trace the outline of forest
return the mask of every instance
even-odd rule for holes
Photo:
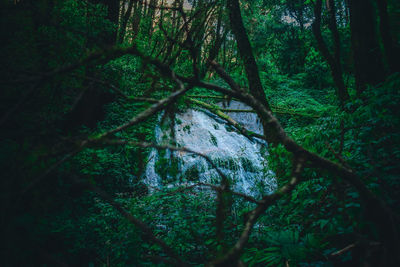
[[[301,266],[400,266],[400,1],[394,0],[0,0],[1,39],[0,46],[0,158],[1,266],[228,266]]]

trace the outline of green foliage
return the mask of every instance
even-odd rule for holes
[[[234,158],[219,158],[214,160],[217,167],[226,169],[230,170],[235,171],[239,169],[239,167]]]
[[[369,177],[363,180],[370,189],[388,201],[394,210],[398,209],[398,180],[394,177],[398,170],[398,163],[399,137],[397,132],[399,128],[398,111],[394,106],[399,102],[398,94],[394,88],[398,88],[399,76],[395,75],[388,79],[386,83],[376,88],[371,88],[364,93],[364,99],[368,99],[368,103],[361,101],[354,102],[348,107],[357,109],[352,113],[343,113],[333,110],[324,117],[311,124],[299,127],[298,123],[288,122],[287,128],[292,137],[306,148],[334,161],[338,160],[334,154],[342,149],[342,156],[346,163],[356,167],[363,177]],[[346,242],[351,242],[348,237],[361,231],[370,236],[376,235],[374,228],[365,223],[361,223],[363,214],[359,194],[337,177],[331,177],[328,173],[321,174],[306,168],[302,176],[304,181],[299,184],[290,196],[284,197],[271,211],[276,225],[291,225],[300,231],[300,236],[306,233],[316,235],[325,240],[324,244],[332,248],[327,250],[320,249],[318,253],[326,255],[343,247]],[[278,185],[282,185],[290,181],[291,157],[282,146],[269,149],[269,167],[273,169],[279,178]],[[284,256],[286,252],[281,251],[273,247],[271,253],[267,258],[276,261],[272,264],[281,264],[282,260],[290,258]],[[319,255],[308,256],[302,260],[312,261],[318,261]],[[344,262],[350,261],[349,254],[345,254],[339,259]],[[390,187],[381,185],[389,182]]]
[[[177,177],[179,173],[179,160],[178,158],[171,155],[171,157],[161,157],[156,161],[155,165],[155,169],[158,174],[162,177],[162,180],[164,184],[168,184],[172,182],[176,181]]]
[[[211,144],[212,144],[217,147],[218,145],[218,143],[216,137],[210,133],[210,140]]]
[[[249,159],[243,157],[241,158],[240,159],[241,165],[244,170],[250,172],[255,172],[259,171],[253,164]]]
[[[294,229],[285,229],[287,230],[276,231],[270,230],[264,234],[264,241],[267,248],[254,247],[247,250],[243,257],[244,261],[250,266],[287,266],[287,264],[298,266],[301,262],[305,262],[318,255],[319,251],[325,248],[327,244],[322,242],[322,240],[313,234],[308,234],[301,238],[300,237],[300,233]]]
[[[211,257],[215,244],[208,241],[214,239],[214,226],[215,214],[209,211],[215,211],[214,202],[210,201],[210,194],[206,191],[193,194],[184,191],[180,193],[174,192],[181,188],[172,188],[167,190],[157,192],[143,198],[130,199],[128,204],[133,215],[139,216],[154,229],[156,235],[163,239],[169,244],[173,244],[177,252],[185,258],[185,260],[194,265],[200,264]],[[140,244],[136,244],[138,248],[141,247],[146,250],[146,253],[156,253],[160,255],[159,249],[155,246],[143,246]],[[129,224],[123,224],[127,231],[132,228]]]
[[[186,125],[183,127],[183,131],[186,132],[190,133],[190,127],[191,129],[190,125]]]
[[[2,41],[0,47],[2,90],[0,100],[1,121],[0,146],[2,229],[5,247],[2,254],[6,266],[48,266],[66,264],[73,266],[154,266],[152,255],[169,258],[133,225],[126,220],[111,206],[81,185],[82,181],[100,187],[111,195],[115,201],[150,227],[156,236],[168,244],[191,265],[201,265],[233,246],[244,227],[243,223],[255,204],[227,193],[226,199],[233,199],[233,206],[227,213],[223,228],[224,239],[222,243],[216,239],[216,193],[205,187],[172,187],[170,184],[199,182],[201,170],[194,165],[183,174],[179,173],[180,162],[172,152],[161,150],[155,164],[156,172],[163,178],[161,189],[148,188],[142,181],[150,150],[129,145],[90,147],[59,165],[54,165],[78,147],[81,141],[120,126],[147,109],[152,104],[146,101],[133,101],[135,97],[164,98],[176,89],[177,85],[146,60],[133,55],[125,55],[107,62],[102,59],[79,66],[80,59],[109,45],[118,26],[109,19],[111,10],[104,5],[113,1],[44,0],[32,1],[1,1]],[[398,178],[400,154],[399,74],[392,75],[384,83],[367,88],[362,94],[356,95],[353,62],[349,62],[352,52],[350,44],[351,35],[345,14],[338,8],[339,27],[345,83],[352,98],[343,110],[339,109],[328,65],[317,50],[311,29],[313,1],[287,0],[258,0],[254,1],[240,1],[244,20],[267,98],[290,137],[307,149],[335,162],[351,166],[362,178],[367,187],[387,203],[395,212],[400,213],[400,183]],[[241,259],[250,266],[331,266],[334,260],[336,265],[365,266],[365,255],[376,253],[368,249],[358,254],[351,250],[332,259],[332,253],[359,241],[380,241],[376,227],[365,218],[362,200],[356,190],[331,173],[307,165],[296,188],[269,208],[257,222]],[[132,29],[138,13],[131,17],[123,45],[135,45],[147,55],[168,65],[180,76],[193,77],[193,52],[199,57],[196,63],[202,80],[228,88],[227,83],[206,66],[205,62],[215,42],[218,9],[212,10],[205,5],[210,1],[197,1],[196,12],[189,13],[191,36],[180,27],[185,18],[174,9],[153,10],[139,5],[144,1],[135,1],[136,12],[142,12],[136,33]],[[266,192],[265,180],[272,169],[280,187],[290,182],[293,156],[281,145],[265,147],[260,156],[268,159],[257,185],[260,192]],[[237,83],[245,88],[249,86],[234,36],[228,31],[222,35],[221,48],[215,60],[221,64]],[[109,137],[138,142],[152,142],[159,114],[155,114],[147,120]],[[170,115],[161,127],[170,128],[174,113],[192,107],[181,98],[163,114]],[[235,172],[239,169],[237,158],[215,159],[217,167]],[[217,1],[214,6],[221,7],[221,33],[229,28],[223,1]],[[246,172],[259,172],[249,159],[242,157],[239,164]],[[334,47],[324,17],[322,32],[329,48]],[[221,96],[207,89],[194,87],[190,94]],[[167,19],[162,28],[151,15],[156,13]],[[210,145],[218,146],[216,137],[211,134],[208,138]],[[60,72],[56,71],[79,64],[75,70]],[[188,123],[182,128],[187,134],[192,132]],[[207,102],[214,104],[221,99],[211,99]],[[171,136],[164,135],[164,141],[170,142]],[[396,10],[392,2],[388,10]],[[230,125],[225,125],[228,131],[234,130]],[[217,183],[220,177],[211,177]],[[156,266],[169,266],[162,262]]]
[[[186,180],[191,181],[199,181],[199,177],[200,173],[196,165],[193,166],[187,169],[183,175],[186,179]]]

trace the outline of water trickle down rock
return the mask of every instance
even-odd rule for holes
[[[265,141],[256,139],[250,140],[246,137],[238,133],[230,126],[210,112],[203,110],[189,109],[182,113],[176,114],[174,132],[177,145],[205,154],[232,180],[233,190],[256,196],[273,192],[277,186],[273,173],[268,168],[266,158],[267,154]],[[197,155],[181,152],[159,151],[153,149],[149,156],[149,161],[145,173],[144,182],[149,186],[159,188],[165,186],[176,185],[184,183],[188,184],[196,182],[219,184],[220,178],[215,170],[207,163],[205,159]],[[256,115],[252,113],[243,113],[233,112],[228,114],[235,120],[253,132],[262,133],[262,127]],[[155,130],[156,143],[170,142],[171,130],[166,129],[162,130],[158,125]],[[235,109],[249,109],[246,105],[237,101],[231,101],[226,108]]]

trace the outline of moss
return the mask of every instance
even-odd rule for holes
[[[155,172],[162,177],[166,177],[165,168],[163,168],[167,162],[167,159],[165,158],[159,158],[155,163]]]
[[[169,133],[164,133],[162,136],[161,140],[162,140],[164,144],[166,140],[167,141],[169,138],[170,140]]]
[[[231,158],[226,158],[222,159],[217,159],[215,163],[216,163],[217,167],[218,167],[234,171],[238,170],[241,167],[236,163],[235,159]]]
[[[260,152],[262,155],[266,155],[268,152],[267,151],[267,147],[264,145],[262,145],[260,151]]]
[[[193,165],[193,166],[186,170],[184,174],[184,178],[185,178],[189,181],[199,181],[200,173],[196,165]]]
[[[217,147],[218,145],[216,137],[212,134],[210,132],[210,141],[213,145]]]
[[[187,125],[183,127],[183,131],[186,132],[188,132],[190,135],[190,125]]]
[[[166,184],[175,181],[179,172],[179,159],[175,157],[170,158],[172,159],[161,157],[155,162],[155,170],[157,174],[161,177],[163,184]]]
[[[232,132],[236,130],[230,125],[226,124],[225,127],[228,132]]]
[[[158,153],[160,159],[163,158],[165,158],[166,154],[166,150],[162,149],[164,150],[159,150]]]
[[[240,158],[241,165],[244,170],[248,172],[257,172],[258,170],[249,159],[242,157],[244,158]]]

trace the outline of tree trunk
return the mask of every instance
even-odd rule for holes
[[[124,39],[126,31],[127,24],[132,12],[134,1],[135,0],[130,0],[126,11],[122,15],[121,14],[122,18],[120,26],[120,29],[118,37],[118,43],[122,43]]]
[[[377,38],[376,31],[376,15],[375,17],[373,6],[370,0],[349,0],[351,37],[353,52],[356,84],[356,88],[359,96],[365,89],[367,85],[375,85],[385,80],[385,75],[384,66],[382,61],[382,57]]]
[[[262,86],[261,81],[259,75],[258,67],[253,54],[251,45],[247,35],[245,27],[244,27],[239,4],[239,0],[227,0],[227,7],[229,16],[231,28],[236,38],[239,53],[244,63],[245,70],[249,84],[250,93],[256,97],[265,107],[269,112],[271,109]],[[267,141],[273,144],[277,144],[277,137],[275,133],[270,129],[266,123],[263,123],[263,128],[264,134],[267,138]]]
[[[238,0],[228,0],[227,3],[231,27],[236,39],[240,55],[244,62],[245,71],[249,82],[249,86],[251,93],[257,97],[261,101],[268,110],[271,110],[262,86],[257,65],[253,54],[251,45],[245,30],[243,23]]]
[[[108,45],[115,45],[117,40],[117,29],[119,14],[119,1],[117,0],[103,0],[100,2],[107,6],[108,10],[107,17],[107,19],[115,25],[115,27],[113,31],[105,37],[105,43]]]
[[[148,42],[151,43],[152,36],[154,29],[155,13],[155,8],[153,7],[157,6],[157,0],[150,0],[149,5],[150,5],[147,13],[146,18],[149,20],[148,25],[147,34],[148,38]]]
[[[380,34],[384,48],[385,55],[386,61],[389,65],[390,73],[399,72],[400,70],[400,63],[399,59],[400,57],[400,53],[398,48],[393,41],[392,34],[391,34],[389,21],[387,9],[387,0],[376,0],[378,8],[379,16],[379,22]]]
[[[349,98],[349,96],[343,80],[342,74],[342,70],[340,62],[340,41],[336,23],[335,12],[333,2],[332,0],[329,0],[330,22],[329,21],[331,31],[334,39],[334,56],[331,55],[325,42],[323,39],[321,31],[321,22],[322,0],[317,0],[314,7],[314,11],[315,19],[312,25],[312,29],[317,42],[318,48],[322,55],[328,63],[332,74],[333,80],[337,89],[337,93],[341,106],[343,107],[345,103]]]
[[[119,17],[119,0],[90,0],[89,2],[93,3],[94,4],[102,4],[106,6],[107,8],[107,17],[106,17],[110,22],[114,24],[114,29],[110,32],[104,34],[103,38],[103,42],[104,46],[112,46],[116,44],[117,40],[117,29]]]
[[[340,68],[340,53],[341,55],[340,48],[340,38],[336,20],[336,10],[334,0],[328,0],[329,24],[328,24],[330,31],[331,31],[334,42],[334,58],[336,62],[336,63]]]
[[[135,5],[134,11],[132,24],[132,28],[133,40],[136,39],[140,29],[140,25],[143,12],[145,12],[145,8],[147,8],[143,5],[142,5],[141,1],[137,1]]]

